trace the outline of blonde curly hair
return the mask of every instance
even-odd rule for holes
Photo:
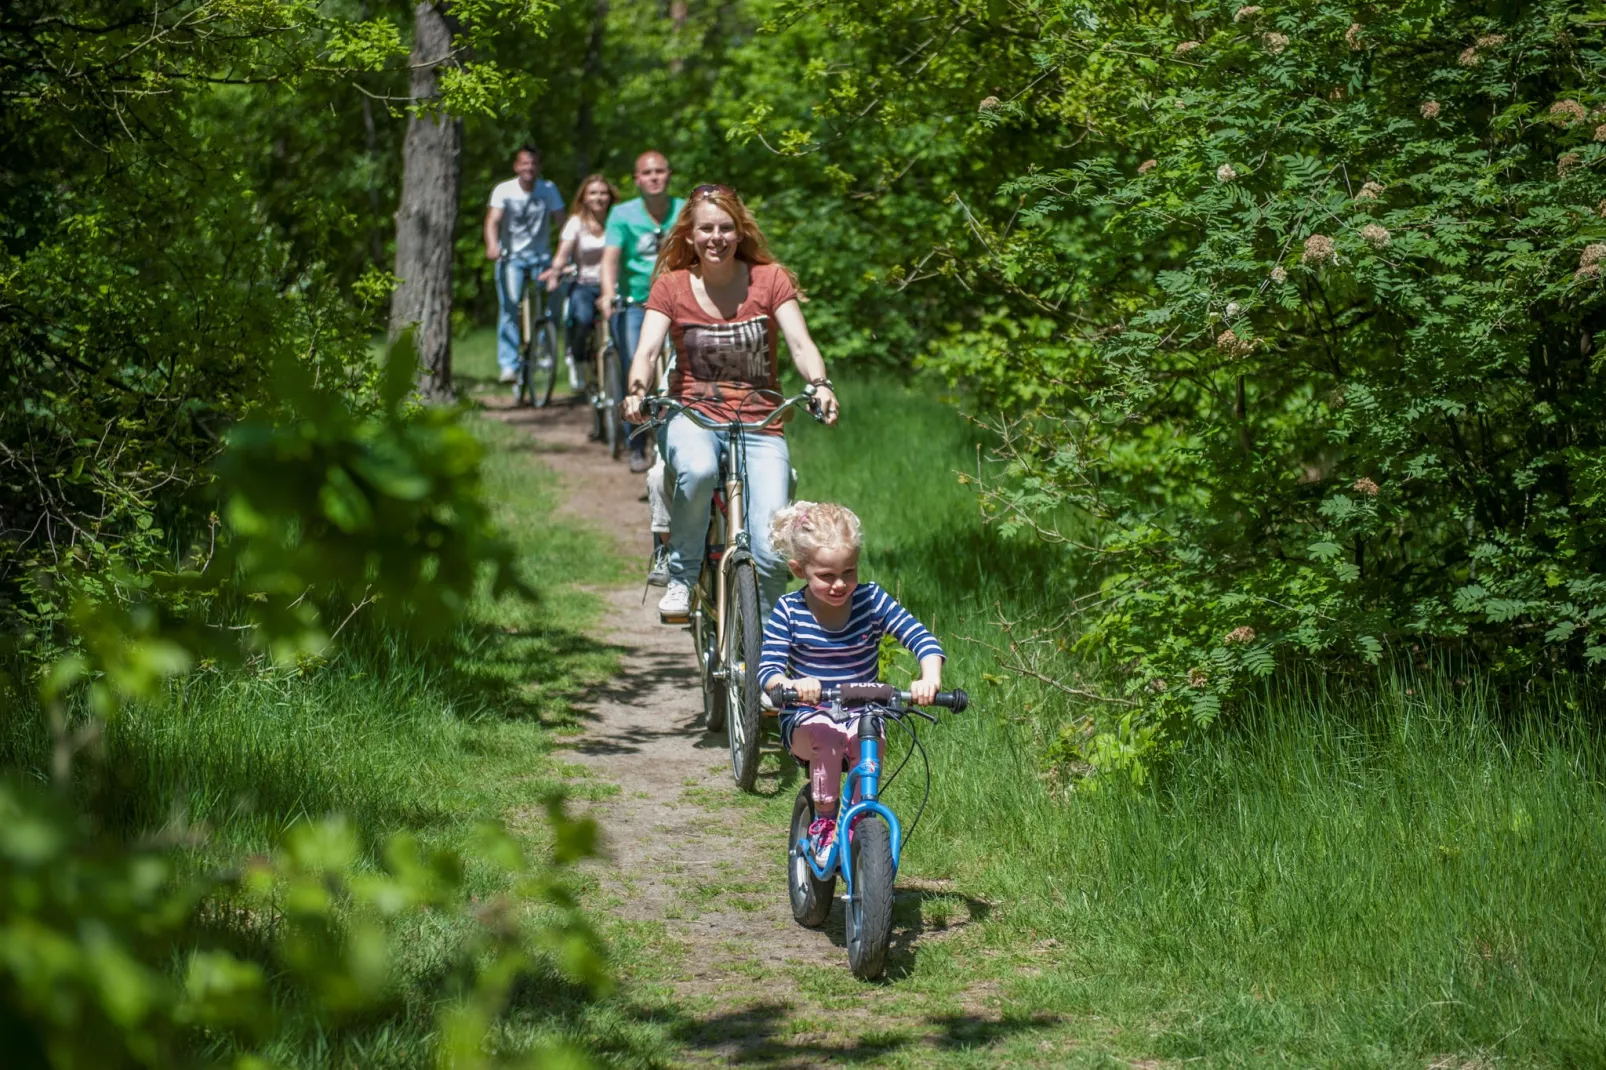
[[[771,519],[771,546],[786,560],[805,563],[821,549],[861,549],[863,541],[860,519],[849,509],[839,504],[798,501],[777,511]]]

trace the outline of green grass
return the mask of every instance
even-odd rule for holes
[[[302,820],[342,813],[376,846],[388,832],[410,830],[428,847],[464,848],[479,822],[502,819],[538,853],[545,848],[544,798],[556,788],[592,798],[612,790],[562,760],[553,750],[564,733],[580,729],[570,702],[581,691],[613,676],[619,651],[584,634],[602,611],[598,599],[574,585],[614,585],[629,574],[609,535],[554,516],[560,493],[555,477],[535,461],[526,435],[490,420],[474,418],[471,424],[489,448],[485,469],[488,497],[500,510],[499,522],[517,544],[525,578],[542,593],[537,604],[492,599],[482,589],[461,626],[445,641],[426,649],[370,625],[358,611],[328,661],[295,672],[259,667],[198,672],[166,702],[126,708],[106,731],[99,786],[87,809],[104,825],[135,837],[166,831],[199,837],[194,866],[230,865],[275,846],[285,829]],[[402,1013],[329,1036],[292,1008],[266,1053],[288,1067],[430,1066],[430,1028],[465,921],[422,916],[394,950]],[[588,1005],[554,977],[533,979],[503,1028],[499,1043],[514,1049],[559,1032],[590,1045],[632,1052],[659,1044],[656,1036],[603,1007]],[[0,764],[41,776],[49,757],[40,717],[0,720]],[[475,864],[469,871],[469,890],[482,897],[502,891],[501,878]],[[254,936],[242,932],[243,947],[253,954]]]
[[[972,689],[973,711],[925,731],[935,782],[931,806],[905,856],[899,924],[959,931],[898,953],[890,984],[868,988],[840,970],[743,963],[756,993],[772,979],[792,981],[810,1002],[805,1014],[759,1010],[726,1016],[716,996],[688,1003],[673,983],[685,972],[685,950],[651,924],[608,924],[613,959],[629,983],[619,996],[589,1005],[557,986],[532,985],[494,1039],[509,1051],[560,1032],[618,1065],[673,1065],[679,1053],[738,1039],[756,1061],[813,1058],[891,1066],[1122,1065],[1136,1059],[1227,1065],[1600,1065],[1606,1061],[1606,832],[1600,739],[1584,729],[1593,707],[1555,695],[1514,708],[1440,673],[1399,673],[1360,687],[1319,678],[1289,682],[1213,735],[1198,738],[1142,790],[1069,791],[1045,773],[1041,757],[1058,729],[1083,712],[1040,682],[1009,675],[993,658],[1009,620],[1059,620],[1073,583],[1057,550],[988,530],[953,470],[974,471],[980,438],[933,389],[844,376],[845,420],[833,430],[801,422],[790,432],[803,497],[849,503],[866,523],[865,575],[886,585],[940,634],[950,652],[949,681]],[[478,820],[501,817],[538,839],[537,802],[554,786],[593,796],[608,791],[554,755],[555,738],[577,728],[570,699],[614,671],[618,652],[585,636],[600,607],[582,588],[630,578],[604,534],[553,516],[558,490],[515,430],[476,420],[489,447],[488,488],[543,600],[536,606],[480,598],[451,642],[425,651],[353,620],[335,657],[303,673],[217,672],[196,675],[169,704],[127,710],[105,739],[106,787],[93,812],[133,832],[183,826],[206,830],[198,863],[266,850],[291,822],[340,811],[372,838],[406,827],[431,844],[458,844]],[[294,1021],[272,1054],[290,1066],[420,1066],[450,931],[421,923],[400,962],[409,1013],[330,1037]],[[0,723],[0,761],[37,772],[48,762],[38,722],[15,716]],[[797,770],[766,757],[766,797],[735,801],[783,829]],[[749,902],[753,888],[713,870],[688,892],[688,915],[715,900]],[[485,385],[494,368],[494,338],[482,331],[458,346],[465,385]],[[917,769],[890,792],[906,822],[919,802]],[[979,999],[1002,1009],[1001,1020],[976,1013]]]
[[[865,575],[891,589],[940,635],[950,651],[949,681],[972,689],[974,711],[926,731],[935,780],[932,805],[907,855],[907,872],[955,876],[963,892],[995,904],[983,928],[988,947],[1027,968],[1003,983],[1013,1013],[1061,1015],[1085,1052],[1090,1015],[1108,1030],[1095,1046],[1130,1055],[1223,1064],[1424,1065],[1448,1053],[1541,1064],[1599,1065],[1606,1060],[1606,831],[1600,739],[1579,729],[1587,713],[1541,703],[1510,709],[1476,685],[1458,687],[1444,673],[1400,674],[1346,690],[1317,677],[1268,693],[1234,724],[1194,742],[1144,790],[1056,791],[1041,759],[1057,728],[1084,712],[1044,684],[1006,674],[983,644],[1007,645],[1002,620],[1056,620],[1069,600],[1061,561],[1046,548],[999,538],[982,527],[971,495],[951,473],[976,467],[975,435],[935,392],[872,379],[844,382],[841,428],[798,427],[792,438],[802,497],[845,502],[865,521]],[[919,798],[903,786],[896,805],[909,812]]]
[[[329,662],[300,671],[222,671],[195,675],[169,703],[127,710],[109,734],[107,758],[122,791],[120,822],[146,829],[170,813],[214,828],[214,846],[231,853],[264,848],[286,825],[309,816],[343,812],[373,837],[399,827],[433,829],[447,835],[536,800],[566,779],[550,758],[553,728],[571,727],[568,700],[585,687],[609,677],[618,652],[582,634],[600,611],[595,599],[572,585],[613,583],[626,574],[606,535],[552,519],[558,496],[554,478],[534,463],[522,435],[490,420],[472,422],[487,445],[486,486],[504,529],[517,540],[524,577],[543,593],[535,606],[479,594],[466,620],[449,641],[426,649],[366,624],[358,610]]]

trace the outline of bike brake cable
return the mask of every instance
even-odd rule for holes
[[[913,751],[913,745],[906,752],[896,769],[887,777],[884,787],[888,790],[908,761]],[[911,726],[903,722],[902,718],[890,718],[912,737],[917,739]]]
[[[928,803],[931,787],[931,778],[929,757],[917,734],[911,733],[916,747],[921,752],[925,775],[924,793],[915,817],[908,831],[903,837],[903,841],[906,845],[914,834],[918,827]]]

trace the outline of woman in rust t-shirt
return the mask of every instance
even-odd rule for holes
[[[625,418],[638,423],[656,355],[666,335],[671,335],[677,358],[669,379],[669,394],[715,421],[757,422],[774,410],[774,392],[778,381],[778,343],[783,334],[799,373],[814,386],[827,423],[836,422],[837,403],[821,357],[807,330],[793,276],[772,257],[754,218],[734,192],[722,186],[700,186],[694,192],[661,249],[639,341],[628,376]],[[663,443],[670,484],[669,586],[658,608],[664,617],[682,617],[689,609],[690,589],[698,580],[720,452],[728,446],[728,435],[704,429],[678,415],[665,427]],[[771,516],[788,501],[791,468],[783,428],[774,424],[762,434],[747,435],[747,525],[760,581],[764,615],[787,586],[788,568],[770,546]]]

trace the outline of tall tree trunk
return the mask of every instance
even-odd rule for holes
[[[403,181],[397,217],[396,274],[401,281],[393,295],[390,326],[392,340],[413,326],[419,361],[419,390],[428,400],[449,401],[454,397],[451,372],[451,315],[452,269],[460,180],[461,121],[440,113],[432,117],[410,117],[404,146]],[[412,54],[411,98],[418,104],[438,97],[438,72],[452,60],[454,22],[438,4],[425,0],[415,7],[415,42]]]

